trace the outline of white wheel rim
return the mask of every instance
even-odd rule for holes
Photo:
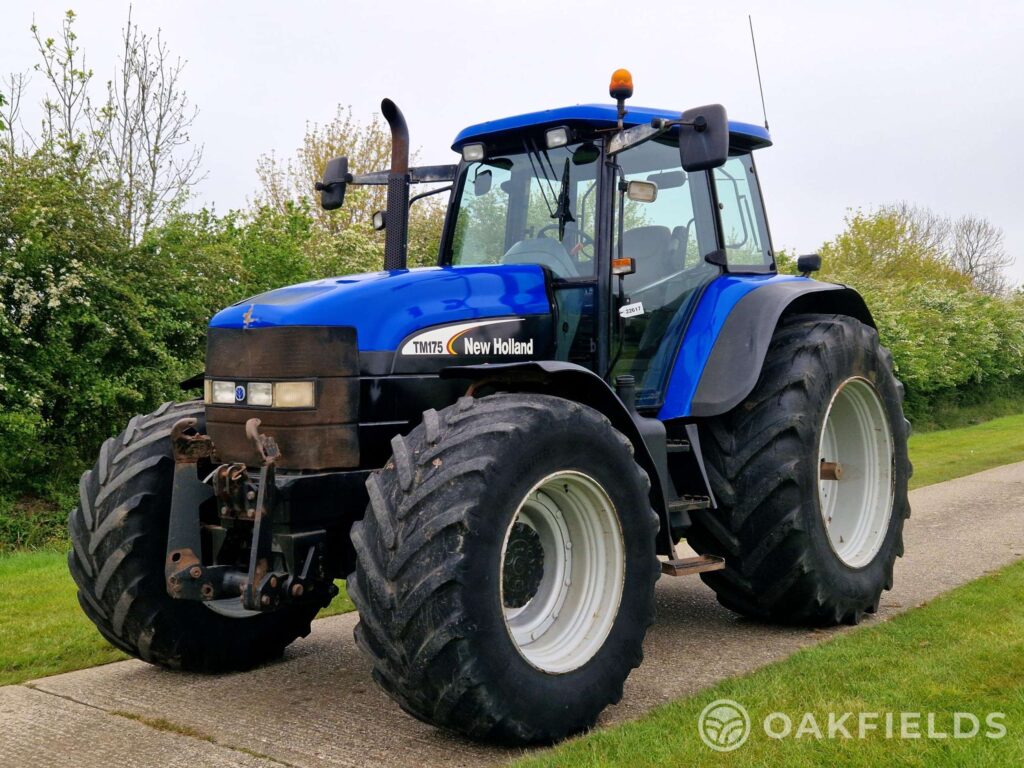
[[[875,558],[885,540],[893,504],[894,452],[892,434],[884,406],[875,387],[867,379],[852,377],[841,384],[833,396],[824,418],[819,449],[819,507],[831,547],[842,562],[852,568],[863,568]],[[832,479],[831,464],[838,464],[840,477]]]
[[[602,647],[614,623],[621,600],[625,568],[625,548],[620,524],[614,505],[600,484],[588,475],[574,471],[563,471],[548,475],[525,495],[506,531],[499,566],[501,605],[506,628],[520,654],[534,667],[552,674],[567,673],[586,664]],[[529,539],[539,544],[543,552],[541,574],[529,573],[530,588],[521,594],[506,595],[505,580],[519,574],[522,561],[517,559],[516,546],[509,552],[514,528],[521,539],[524,525]]]

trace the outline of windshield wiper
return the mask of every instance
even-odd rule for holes
[[[559,225],[559,241],[564,239],[565,227],[566,223],[574,223],[575,219],[572,215],[570,209],[570,199],[569,195],[570,177],[570,159],[566,158],[564,165],[560,190],[557,199],[556,209],[550,217],[558,219]]]

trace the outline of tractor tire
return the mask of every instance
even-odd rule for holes
[[[167,593],[164,570],[174,464],[170,436],[173,425],[183,417],[197,418],[200,431],[205,423],[203,403],[165,403],[151,415],[133,417],[124,433],[103,443],[97,463],[80,478],[80,504],[70,513],[69,530],[73,547],[68,556],[70,572],[77,585],[79,604],[107,641],[128,654],[163,667],[212,673],[248,669],[282,654],[284,648],[298,637],[307,635],[317,607],[291,606],[272,613],[233,617],[218,613],[198,601],[172,599]]]
[[[410,435],[392,439],[393,458],[367,481],[370,504],[363,520],[352,528],[358,567],[349,582],[349,593],[360,613],[355,639],[372,661],[374,679],[407,712],[425,722],[483,740],[516,744],[553,742],[593,726],[601,710],[621,699],[625,679],[642,661],[642,641],[654,617],[654,585],[660,573],[655,546],[658,520],[650,505],[648,475],[634,462],[631,443],[594,409],[560,398],[536,394],[499,394],[477,399],[465,397],[440,412],[430,409]]]
[[[726,569],[701,575],[725,607],[751,618],[809,625],[855,624],[877,608],[882,590],[892,588],[894,560],[903,554],[902,529],[910,511],[906,488],[912,470],[907,451],[908,424],[902,412],[903,387],[893,374],[891,353],[880,346],[876,330],[850,317],[839,315],[796,315],[783,320],[775,332],[758,382],[747,399],[727,414],[701,424],[701,443],[718,509],[695,512],[687,541],[698,553],[724,556]],[[839,464],[841,475],[833,478],[835,462]]]

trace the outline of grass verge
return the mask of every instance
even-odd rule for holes
[[[1024,460],[1024,413],[994,419],[983,423],[966,427],[911,435],[909,447],[911,459],[914,465],[914,475],[911,480],[911,487],[915,488],[963,476],[1001,465]]]
[[[127,657],[103,639],[78,606],[75,586],[68,573],[65,554],[60,551],[18,552],[0,556],[0,685],[22,682],[26,680],[106,663]],[[354,610],[344,590],[344,582],[338,581],[341,591],[329,607],[321,612],[320,617]]]
[[[848,633],[745,676],[729,679],[695,696],[660,707],[636,721],[592,733],[516,763],[516,768],[580,768],[584,766],[628,765],[632,767],[675,765],[755,766],[944,766],[1024,766],[1024,611],[1019,600],[1024,591],[1024,561],[956,589],[925,606],[878,625]],[[752,726],[748,740],[732,752],[714,752],[700,740],[696,726],[703,708],[717,699],[733,699],[748,710]],[[980,719],[979,735],[971,739],[954,738],[953,712],[971,713]],[[765,717],[774,712],[786,713],[793,725],[790,737],[770,739],[764,730]],[[899,739],[900,712],[920,712],[919,738]],[[827,738],[829,713],[845,714],[852,713],[846,722],[852,738]],[[864,713],[880,713],[878,730],[858,739],[858,718]],[[990,739],[986,716],[1000,711],[1006,735]],[[801,738],[795,737],[808,711],[824,736],[817,739],[808,721]],[[935,713],[934,731],[947,733],[946,739],[926,739],[929,712]],[[894,739],[885,737],[885,713],[895,713]],[[781,733],[784,721],[774,718],[769,725]],[[962,728],[970,729],[970,721],[964,718]]]

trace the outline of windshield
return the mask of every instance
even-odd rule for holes
[[[549,268],[556,278],[594,277],[595,271],[593,239],[595,223],[596,179],[599,152],[594,144],[586,143],[551,149],[537,147],[531,143],[520,151],[464,165],[460,179],[455,227],[450,250],[450,263],[454,265],[507,264],[538,264]]]

